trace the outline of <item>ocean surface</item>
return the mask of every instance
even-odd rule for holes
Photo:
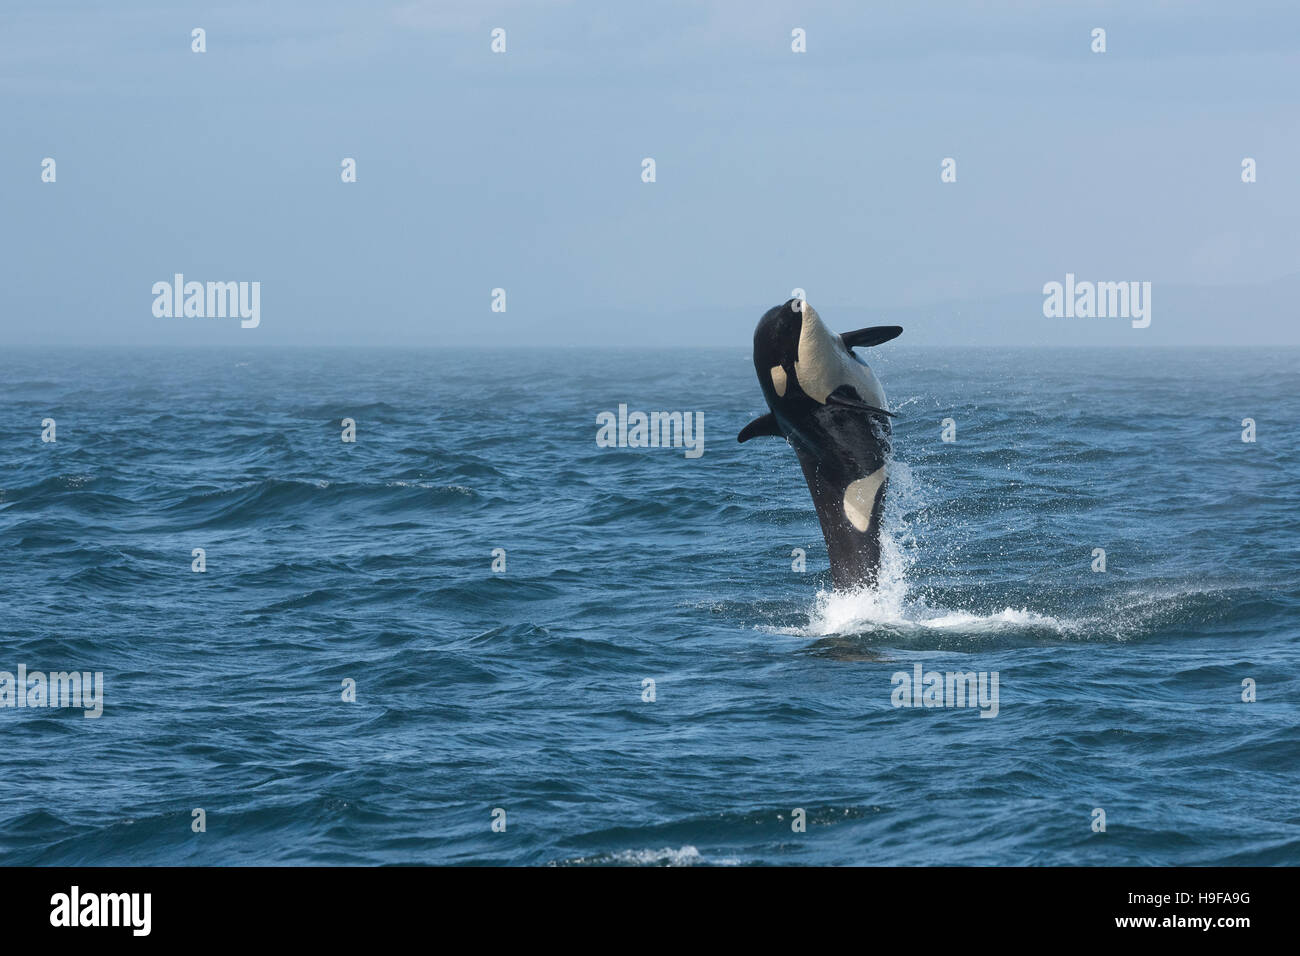
[[[103,710],[0,707],[0,864],[1298,864],[1300,851],[1300,350],[910,350],[903,339],[867,353],[897,414],[879,590],[831,595],[825,548],[793,451],[776,439],[736,444],[736,432],[764,408],[745,341],[726,351],[137,351],[19,350],[0,353],[0,670],[103,672]],[[704,449],[597,447],[596,416],[619,408],[702,413]],[[998,674],[997,716],[969,707],[894,707],[894,674],[922,671]],[[1242,419],[1256,421],[1257,442],[1242,442]],[[343,418],[356,420],[356,442],[341,441]],[[55,419],[55,442],[40,440],[45,418]]]

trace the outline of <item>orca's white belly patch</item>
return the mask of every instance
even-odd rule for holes
[[[882,390],[870,368],[850,355],[839,336],[829,332],[811,307],[805,304],[803,318],[794,370],[799,384],[804,393],[821,404],[825,404],[830,394],[843,385],[849,385],[857,391],[862,400],[881,408],[887,408]]]

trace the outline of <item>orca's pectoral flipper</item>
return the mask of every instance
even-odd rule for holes
[[[899,336],[903,330],[901,326],[876,326],[845,333],[840,336],[848,348],[861,347],[869,347],[879,345]]]
[[[855,409],[870,414],[892,418],[896,417],[893,413],[862,401],[858,397],[856,391],[849,386],[840,386],[826,398],[826,405],[835,405]]]
[[[753,420],[742,429],[738,436],[738,442],[743,443],[752,438],[768,436],[785,438],[781,431],[773,414],[769,412]]]

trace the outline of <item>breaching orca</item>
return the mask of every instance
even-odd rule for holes
[[[794,449],[809,487],[828,549],[833,583],[838,590],[875,584],[880,554],[879,532],[886,485],[886,461],[890,448],[890,416],[882,388],[868,366],[853,352],[853,348],[879,345],[901,334],[901,326],[872,327],[839,335],[828,330],[812,307],[800,299],[793,299],[768,311],[759,322],[754,335],[754,365],[770,412],[747,424],[738,435],[739,443],[758,436],[784,437]]]

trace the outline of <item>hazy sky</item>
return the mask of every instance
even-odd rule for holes
[[[674,3],[580,2],[72,2],[46,1],[0,11],[2,269],[6,296],[0,343],[92,344],[747,345],[758,315],[799,287],[833,327],[911,317],[915,341],[1300,342],[1300,8],[1293,2]],[[1153,282],[1153,325],[1138,331],[1121,319],[1045,319],[1042,286],[1070,272],[1085,280]],[[233,319],[155,318],[151,286],[180,272],[189,280],[261,282],[261,326],[247,330]],[[1258,161],[1258,183],[1241,182],[1242,157]],[[340,182],[343,157],[356,158],[358,182]],[[957,183],[939,181],[944,157],[957,160]],[[207,53],[191,53],[192,28],[205,28]],[[1106,29],[1107,53],[1091,52],[1093,27]],[[807,53],[791,52],[793,28],[806,29]],[[657,182],[641,182],[642,158],[655,158]],[[506,53],[489,50],[494,27],[506,29]],[[43,158],[56,159],[57,182],[41,182]],[[507,312],[491,312],[491,291],[505,288]]]

